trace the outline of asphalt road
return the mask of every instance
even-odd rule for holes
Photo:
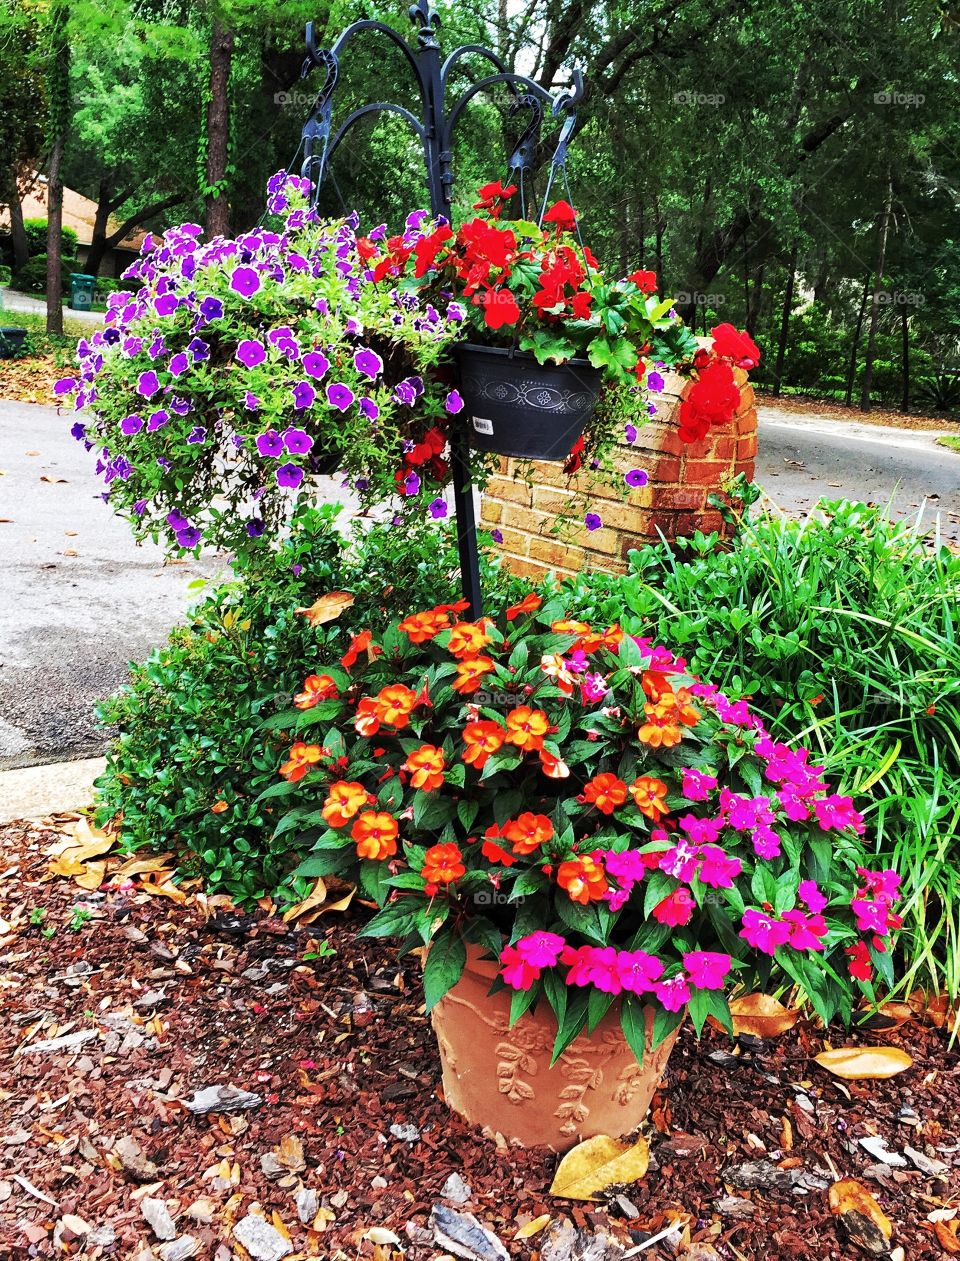
[[[101,752],[105,741],[94,725],[92,704],[124,682],[128,660],[142,660],[182,616],[191,599],[189,582],[224,570],[223,560],[215,557],[166,564],[159,548],[134,545],[126,526],[102,503],[91,457],[69,435],[70,418],[51,408],[0,401],[0,756],[0,769]],[[837,422],[761,408],[757,479],[786,511],[806,511],[820,496],[853,496],[884,502],[891,498],[900,514],[914,513],[927,496],[929,517],[939,511],[944,536],[960,538],[960,456],[936,445],[936,435]]]

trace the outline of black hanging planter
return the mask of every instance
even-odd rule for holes
[[[463,397],[470,444],[473,448],[503,455],[557,462],[566,460],[596,407],[603,375],[586,360],[576,359],[562,365],[540,365],[531,353],[467,343],[456,348],[455,354],[460,370],[460,392]]]

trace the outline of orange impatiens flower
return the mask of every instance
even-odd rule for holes
[[[683,735],[683,726],[693,726],[699,721],[700,713],[690,702],[690,694],[686,688],[679,688],[676,693],[666,692],[655,702],[647,702],[644,706],[645,720],[638,730],[638,740],[655,748],[661,747],[669,748],[679,744]]]
[[[542,598],[538,595],[534,593],[528,593],[519,603],[509,607],[506,611],[506,619],[511,622],[520,616],[533,613],[542,605]]]
[[[220,799],[211,806],[211,812],[217,814],[225,812],[229,808],[229,804],[227,801]]]
[[[288,760],[279,769],[279,773],[291,783],[299,781],[307,774],[309,770],[326,756],[326,752],[320,745],[297,742],[292,745],[288,753]]]
[[[668,812],[666,801],[668,787],[664,782],[657,778],[649,776],[640,776],[630,785],[629,790],[640,812],[654,823],[658,823]]]
[[[426,850],[420,874],[426,883],[425,892],[430,896],[436,893],[440,884],[448,884],[462,877],[465,873],[461,850],[455,843],[450,842],[432,846]]]
[[[581,635],[591,633],[592,629],[587,623],[570,619],[560,619],[552,623],[551,630],[556,633],[565,633]]]
[[[481,847],[481,854],[489,861],[493,863],[499,863],[509,867],[516,863],[516,855],[509,853],[496,842],[503,837],[500,827],[495,824],[487,828],[484,834],[485,838]]]
[[[540,846],[553,837],[554,829],[551,820],[543,814],[535,814],[529,811],[521,814],[515,819],[507,821],[501,828],[501,836],[510,842],[514,853],[520,857],[534,853]]]
[[[392,684],[381,689],[376,698],[376,710],[380,722],[399,729],[408,725],[409,717],[418,702],[417,694],[410,688],[402,684]]]
[[[349,670],[358,660],[361,652],[367,652],[369,658],[372,659],[383,652],[381,647],[372,643],[372,631],[365,630],[352,637],[348,650],[341,658],[341,664]]]
[[[585,785],[583,794],[585,801],[595,805],[600,812],[608,815],[612,814],[617,807],[626,801],[627,793],[627,785],[615,775],[609,772],[601,772]]]
[[[550,721],[545,712],[521,704],[508,712],[505,719],[507,731],[506,742],[514,745],[525,752],[539,751],[543,746],[544,739],[551,729]]]
[[[351,832],[351,837],[356,843],[357,854],[361,859],[384,860],[397,854],[398,823],[392,816],[383,812],[366,811],[355,820]]]
[[[557,871],[557,882],[567,893],[571,900],[586,906],[590,901],[601,901],[609,888],[602,865],[591,856],[583,855],[559,864]]]
[[[556,683],[559,689],[567,695],[572,695],[577,681],[575,675],[571,672],[565,659],[560,654],[546,654],[541,657],[541,670]]]
[[[410,783],[413,788],[429,792],[440,788],[444,781],[445,756],[443,750],[429,744],[425,744],[417,750],[409,754],[401,768],[410,774]]]
[[[373,697],[363,697],[358,703],[354,719],[354,727],[359,734],[370,737],[380,730],[380,719],[377,702]]]
[[[358,782],[341,780],[332,784],[321,812],[324,819],[331,828],[342,827],[367,803],[367,790]]]
[[[495,663],[488,657],[476,657],[460,662],[457,667],[457,676],[452,684],[452,688],[463,695],[470,694],[476,691],[480,686],[484,676],[495,669]]]
[[[559,779],[570,777],[570,769],[565,762],[545,749],[540,749],[539,754],[543,772],[548,778]]]
[[[450,623],[449,617],[446,611],[441,608],[426,611],[411,615],[406,618],[398,624],[398,628],[409,636],[412,643],[419,644],[431,641],[440,631],[449,627]]]
[[[482,623],[458,622],[452,629],[447,645],[448,651],[455,657],[461,660],[476,656],[492,639],[487,626]]]
[[[498,751],[504,743],[506,732],[497,722],[485,720],[479,720],[467,724],[464,729],[463,736],[465,747],[462,757],[463,761],[479,770],[483,769],[490,755]]]
[[[294,697],[294,705],[299,709],[305,710],[312,708],[323,700],[336,698],[339,694],[336,683],[329,674],[317,675],[306,676],[303,686],[304,690]]]
[[[615,651],[623,639],[624,633],[619,625],[615,624],[603,632],[592,632],[582,637],[576,644],[576,648],[588,655],[597,651],[601,648],[605,648],[611,651]]]

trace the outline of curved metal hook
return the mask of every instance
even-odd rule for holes
[[[512,117],[525,107],[531,111],[531,119],[515,145],[508,162],[508,171],[532,171],[534,168],[544,110],[543,102],[537,96],[527,93],[517,96],[510,108],[509,116]]]

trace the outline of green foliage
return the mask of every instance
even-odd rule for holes
[[[32,255],[24,266],[13,276],[11,286],[26,293],[42,294],[46,292],[46,286],[48,259],[46,253]],[[65,262],[61,266],[61,275],[64,294],[69,292],[69,279],[71,268],[69,264]]]
[[[960,931],[960,800],[955,789],[960,773],[960,637],[957,630],[960,560],[945,547],[932,547],[910,524],[892,524],[877,507],[836,501],[801,523],[772,514],[745,525],[727,552],[718,550],[715,535],[632,551],[629,572],[622,580],[587,574],[564,585],[571,616],[619,619],[626,628],[666,641],[687,658],[691,670],[717,684],[732,697],[749,696],[775,739],[803,741],[862,809],[882,860],[903,874],[905,929],[900,941],[910,967],[908,979],[943,979],[954,994],[960,984],[960,965],[954,944]]]
[[[378,627],[413,600],[429,604],[457,587],[456,537],[451,530],[426,527],[413,539],[385,525],[355,535],[349,551],[335,524],[337,508],[323,508],[302,518],[297,536],[275,552],[265,551],[232,581],[213,588],[193,610],[187,625],[173,632],[168,643],[131,671],[130,683],[100,707],[100,721],[117,729],[98,788],[97,819],[102,823],[119,814],[124,847],[174,851],[181,859],[181,870],[202,873],[210,887],[245,902],[277,891],[296,859],[287,836],[271,841],[275,820],[270,801],[257,803],[261,791],[275,783],[281,734],[265,738],[260,723],[271,714],[287,708],[307,673],[342,656],[352,632],[366,626]],[[315,629],[295,610],[334,588],[352,591],[357,602],[340,620]],[[516,592],[515,581],[484,559],[483,576],[488,602],[495,607]],[[297,886],[288,886],[284,895],[295,898]],[[228,803],[222,812],[212,811],[219,801]]]

